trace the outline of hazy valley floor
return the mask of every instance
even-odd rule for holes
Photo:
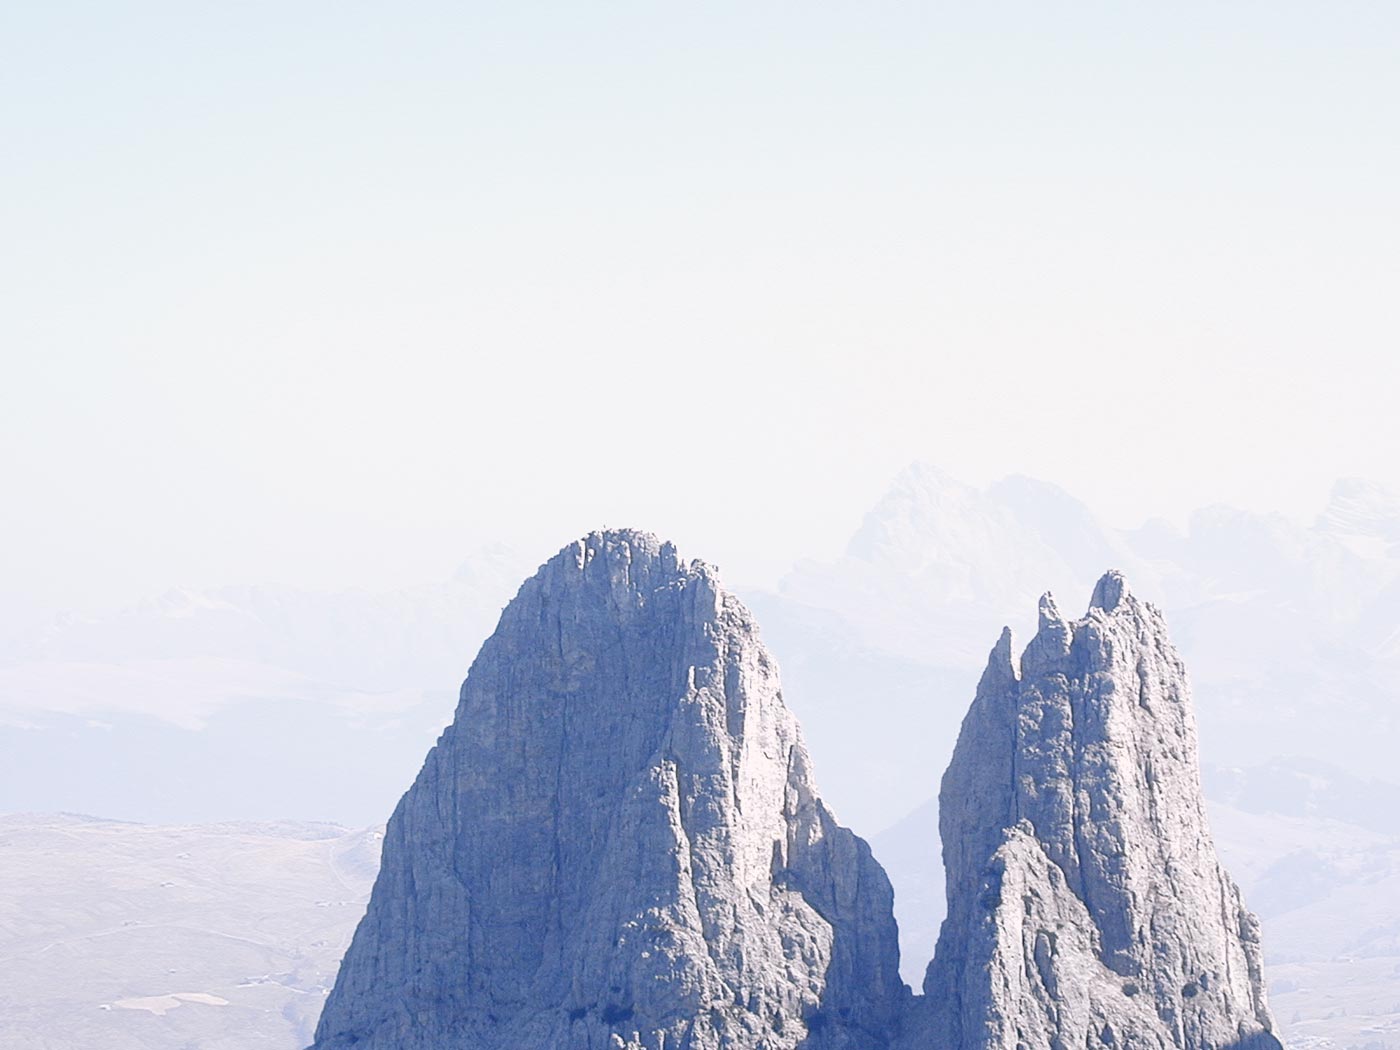
[[[0,863],[9,890],[0,910],[0,1049],[9,1050],[246,1050],[293,1050],[307,1045],[342,953],[366,905],[376,866],[381,831],[292,822],[154,826],[67,816],[0,817]],[[1335,820],[1253,813],[1216,803],[1211,820],[1223,857],[1263,920],[1272,1004],[1290,1047],[1368,1050],[1400,1049],[1400,838]],[[917,972],[929,955],[942,907],[939,870],[921,879],[910,865],[929,854],[935,830],[917,817],[875,838],[876,856],[888,861],[895,883],[907,972]]]

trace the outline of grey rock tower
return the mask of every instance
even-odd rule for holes
[[[469,671],[455,716],[389,822],[380,875],[318,1026],[315,1050],[601,1050],[605,1048],[862,1050],[884,1046],[908,994],[900,982],[890,884],[863,841],[837,824],[816,793],[798,726],[781,699],[777,670],[743,605],[720,588],[713,570],[644,533],[598,532],[566,548],[523,585]]]
[[[947,880],[948,913],[909,1036],[910,1045],[972,1050],[1133,1050],[1147,1048],[1278,1050],[1262,981],[1258,924],[1218,861],[1210,836],[1199,785],[1195,726],[1185,671],[1158,610],[1134,598],[1117,572],[1099,581],[1086,617],[1072,622],[1061,616],[1048,594],[1041,602],[1039,631],[1017,663],[1006,631],[989,660],[942,784],[940,824]]]

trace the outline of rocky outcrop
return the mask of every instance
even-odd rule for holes
[[[314,1050],[881,1050],[1279,1050],[1262,985],[1258,926],[1215,856],[1199,788],[1194,724],[1186,676],[1157,610],[1135,599],[1116,572],[1101,579],[1086,617],[1070,622],[1044,597],[1038,633],[1018,661],[1005,631],[989,660],[943,783],[940,814],[949,910],[919,1001],[900,983],[890,884],[863,841],[836,823],[817,795],[800,733],[747,610],[719,586],[713,570],[643,533],[598,532],[564,549],[519,590],[469,672],[455,717],[387,826],[381,873],[318,1026]]]
[[[1118,573],[1100,579],[1084,619],[1067,621],[1047,595],[1041,602],[1039,631],[1017,663],[1008,631],[993,650],[942,785],[940,821],[949,910],[908,1037],[910,1045],[965,1050],[1055,1050],[1151,1048],[1277,1050],[1262,980],[1258,925],[1215,856],[1199,787],[1195,728],[1186,675],[1158,610],[1134,598]]]
[[[712,569],[643,533],[598,532],[564,549],[520,589],[469,671],[455,716],[388,824],[380,876],[318,1026],[315,1050],[425,1050],[742,1048],[860,1050],[884,1046],[908,994],[900,979],[889,882],[862,840],[836,823],[816,792],[798,726],[782,701],[777,670],[743,605],[721,588]]]

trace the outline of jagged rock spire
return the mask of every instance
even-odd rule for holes
[[[1159,612],[1133,596],[1120,573],[1100,579],[1085,618],[1068,622],[1048,594],[1040,603],[1040,628],[1016,666],[1007,632],[994,647],[941,788],[941,822],[949,911],[925,983],[926,1002],[910,1030],[910,1044],[968,1050],[1161,1047],[1201,1050],[1278,1048],[1262,982],[1258,925],[1215,856],[1199,786],[1195,727],[1186,675]]]
[[[836,823],[817,795],[797,723],[782,702],[777,671],[748,614],[703,562],[682,562],[673,547],[643,533],[609,530],[570,544],[523,585],[470,669],[456,714],[388,824],[380,876],[317,1028],[316,1050],[544,1050],[786,1048],[861,1050],[882,1046],[904,1001],[889,883],[863,841]]]
[[[940,805],[949,912],[919,1002],[901,985],[889,883],[862,841],[836,823],[817,795],[802,739],[747,610],[721,588],[712,569],[639,532],[598,532],[564,549],[523,586],[471,668],[456,714],[389,823],[380,878],[321,1019],[315,1050],[720,1050],[1220,1050],[1278,1050],[1262,984],[1258,927],[1213,852],[1198,782],[1194,725],[1185,673],[1157,610],[1137,600],[1117,572],[1100,579],[1085,617],[1069,621],[1046,594],[1037,633],[1018,661],[1008,630],[994,646],[944,780]]]

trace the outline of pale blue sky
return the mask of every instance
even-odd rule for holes
[[[832,552],[904,462],[923,457],[974,483],[1017,470],[1063,483],[1119,525],[1217,500],[1310,515],[1339,473],[1400,485],[1396,293],[1400,285],[1400,9],[1393,4],[963,5],[593,4],[11,4],[0,12],[0,269],[5,380],[0,389],[0,481],[6,494],[0,568],[15,604],[87,606],[177,585],[248,581],[379,586],[441,576],[479,543],[501,538],[542,556],[594,524],[635,524],[673,535],[742,582],[764,582],[797,556]]]

